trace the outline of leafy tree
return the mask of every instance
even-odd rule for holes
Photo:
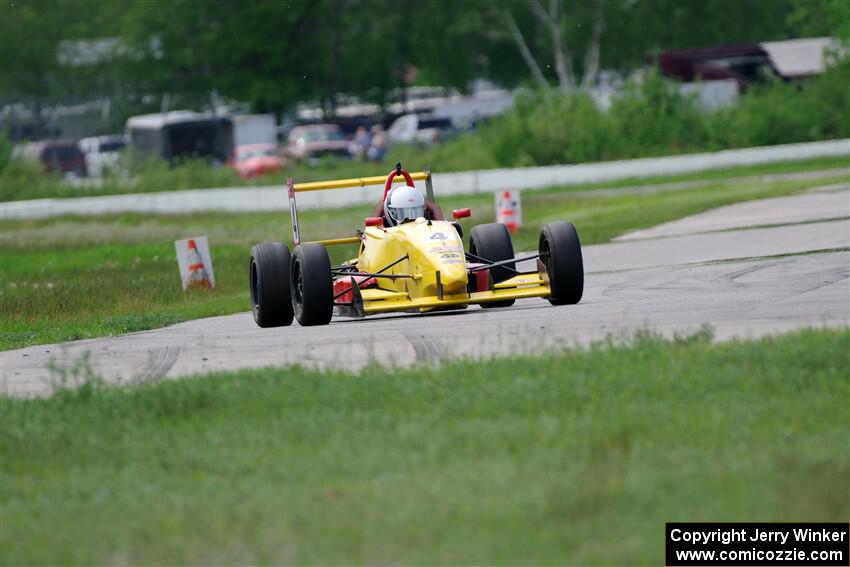
[[[116,32],[115,3],[93,4],[85,0],[45,0],[38,2],[5,2],[0,5],[0,74],[0,104],[15,102],[28,104],[33,112],[37,136],[43,127],[42,108],[58,102],[70,103],[82,101],[97,96],[115,94],[108,70],[111,61],[104,60],[95,65],[78,66],[67,52],[68,42],[108,36]]]
[[[787,17],[788,27],[797,30],[804,36],[836,36],[846,41],[850,39],[850,3],[845,0],[795,0]]]
[[[643,65],[647,54],[663,49],[779,39],[804,35],[850,34],[850,3],[845,0],[590,0],[576,3],[563,0],[302,0],[247,2],[240,0],[169,0],[129,2],[92,2],[88,0],[17,0],[0,4],[0,102],[24,101],[35,107],[60,101],[71,102],[106,95],[124,112],[158,108],[161,97],[168,96],[171,108],[205,106],[215,91],[228,98],[250,102],[255,110],[280,113],[302,100],[318,100],[331,112],[340,92],[383,103],[390,91],[416,83],[466,88],[472,79],[486,77],[509,87],[524,82],[570,89],[592,84],[600,68],[627,71]],[[57,58],[63,41],[119,38],[112,53],[81,66]]]

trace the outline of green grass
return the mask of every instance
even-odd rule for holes
[[[115,389],[96,382],[40,400],[0,399],[0,487],[0,556],[5,564],[502,564],[661,565],[666,521],[845,521],[850,513],[847,401],[850,394],[850,332],[846,331],[808,331],[757,341],[711,344],[709,332],[668,343],[641,333],[628,344],[613,343],[536,358],[515,357],[482,363],[458,362],[439,368],[316,373],[297,368],[265,369]]]
[[[76,217],[31,221],[3,221],[0,232],[0,350],[33,345],[117,334],[159,327],[189,319],[240,312],[250,309],[246,281],[246,265],[250,247],[259,241],[289,241],[288,215],[284,212],[249,214],[213,213],[165,216],[131,214],[96,217]],[[576,223],[584,245],[605,242],[617,235],[738,201],[791,194],[812,185],[846,180],[846,176],[808,181],[750,180],[734,183],[723,179],[688,190],[640,195],[578,196],[569,190],[526,192],[523,197],[524,228],[514,237],[516,251],[535,249],[541,224],[565,218]],[[217,284],[216,290],[183,292],[179,284],[173,240],[196,235],[209,235]],[[304,238],[348,237],[368,213],[361,207],[302,212],[301,221]],[[472,206],[473,217],[463,222],[466,232],[475,224],[493,221],[492,194],[446,198],[439,201],[446,212],[459,206]],[[352,247],[332,249],[333,260],[338,262],[355,253]]]

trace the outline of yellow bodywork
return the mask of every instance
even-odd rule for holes
[[[313,241],[327,246],[360,243],[358,257],[350,263],[355,265],[358,273],[378,273],[401,276],[397,278],[374,278],[378,285],[361,289],[354,294],[362,301],[361,315],[397,311],[425,311],[449,307],[533,297],[548,297],[550,293],[547,279],[538,274],[520,274],[494,285],[490,291],[468,292],[468,273],[462,240],[452,223],[444,221],[430,221],[420,218],[395,227],[366,227],[361,236]],[[294,226],[295,220],[294,193],[301,192],[384,184],[387,178],[380,176],[317,182],[294,183],[290,179],[290,200]],[[430,185],[430,172],[409,172],[412,181],[426,180]],[[399,174],[391,182],[398,183],[404,180]]]
[[[396,227],[383,228],[369,227],[364,231],[357,261],[358,272],[376,273],[401,258],[407,257],[381,273],[411,277],[396,278],[376,278],[378,286],[360,290],[364,313],[369,314],[394,311],[423,310],[530,297],[547,297],[551,292],[538,274],[519,275],[494,285],[493,290],[467,293],[468,275],[462,240],[451,223],[444,221],[426,221],[423,217]],[[441,299],[438,291],[437,272],[443,292]]]
[[[390,291],[405,292],[412,297],[437,296],[436,274],[439,270],[444,294],[459,293],[465,289],[468,282],[462,242],[456,230],[450,223],[443,221],[427,222],[423,217],[414,221],[385,229],[369,227],[365,230],[358,260],[358,270],[365,272],[375,272],[406,255],[407,259],[391,267],[386,273],[392,274],[413,275],[410,279],[379,279],[379,286]]]

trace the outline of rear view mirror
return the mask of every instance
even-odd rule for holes
[[[382,217],[366,217],[365,220],[365,226],[370,227],[378,227],[383,226],[383,221]]]
[[[471,216],[471,212],[469,208],[463,208],[461,209],[457,209],[452,211],[452,215],[454,219],[466,218]]]

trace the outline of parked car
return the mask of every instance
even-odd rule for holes
[[[107,172],[117,170],[119,163],[120,153],[126,145],[126,138],[122,135],[111,135],[107,136],[89,137],[79,140],[79,146],[85,157],[88,174],[93,177],[103,177]]]
[[[73,177],[87,177],[87,171],[85,159],[76,141],[72,140],[50,140],[46,141],[36,142],[26,144],[16,147],[12,157],[40,162],[46,173],[57,173],[64,176]]]
[[[349,157],[349,144],[339,126],[334,124],[314,124],[294,127],[289,133],[286,154],[298,160],[332,155],[342,157]]]
[[[279,171],[285,166],[285,161],[280,155],[277,144],[264,143],[260,144],[246,144],[235,147],[234,159],[231,165],[242,178],[250,178]]]
[[[171,112],[130,117],[125,124],[130,145],[138,152],[152,156],[160,157],[171,162],[184,158],[203,159],[213,164],[224,164],[232,155],[234,146],[233,123],[229,117],[185,111],[173,111]]]
[[[445,117],[438,117],[430,115],[408,114],[400,117],[391,125],[387,132],[391,143],[420,143],[429,145],[438,143],[453,133],[454,129],[450,119]]]

